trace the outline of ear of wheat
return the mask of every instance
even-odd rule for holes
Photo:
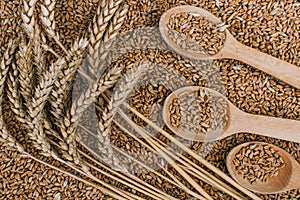
[[[98,72],[97,70],[98,75],[103,69],[105,62],[104,62],[108,55],[110,51],[110,49],[118,34],[123,24],[126,17],[126,15],[128,11],[128,7],[127,5],[123,5],[125,6],[119,8],[116,12],[108,28],[105,32],[102,42],[100,46],[97,50],[97,55],[100,57],[98,58],[99,62],[98,65],[96,65]]]
[[[15,52],[18,42],[18,40],[12,41],[14,40],[10,40],[8,44],[8,46],[1,60],[0,67],[0,141],[2,141],[9,149],[14,150],[16,147],[21,153],[25,151],[24,150],[23,148],[17,141],[8,131],[5,125],[3,117],[2,108],[3,96],[4,92],[4,88],[7,77],[9,70],[9,68],[12,62],[14,52]]]
[[[114,93],[107,105],[99,120],[98,127],[98,135],[97,133],[98,140],[98,144],[99,152],[101,152],[101,156],[104,162],[112,166],[116,169],[120,168],[121,166],[117,157],[113,155],[113,150],[110,143],[110,127],[114,117],[119,107],[125,100],[134,88],[134,86],[145,70],[145,65],[141,65],[137,67],[131,67],[131,70],[125,76],[122,80],[118,82]],[[123,170],[127,170],[124,167]]]
[[[69,51],[69,56],[65,56],[66,62],[63,66],[61,71],[58,73],[58,77],[55,82],[54,81],[55,86],[51,93],[51,102],[50,100],[51,108],[51,112],[55,118],[55,120],[58,124],[57,123],[58,127],[61,120],[62,120],[66,113],[66,105],[65,105],[74,79],[77,72],[81,64],[82,64],[84,52],[86,47],[87,47],[87,42],[83,37],[82,39],[75,41],[70,50]]]
[[[23,22],[23,24],[22,25],[29,36],[31,38],[33,38],[34,32],[34,26],[36,22],[34,16],[35,7],[36,3],[39,0],[31,0],[28,2],[27,0],[23,0],[23,10],[21,14],[21,18]]]
[[[32,42],[26,42],[24,37],[22,37],[19,46],[18,55],[18,59],[17,61],[19,74],[18,76],[18,80],[20,84],[20,88],[21,94],[26,105],[27,103],[27,105],[31,102],[29,102],[32,95],[32,89],[33,81],[32,83],[33,75],[32,55]]]
[[[44,4],[41,4],[42,18],[44,18],[44,24],[49,27],[51,27],[52,30],[55,31],[55,13],[54,13],[56,1],[54,0],[44,0]]]
[[[73,155],[74,162],[78,164],[80,163],[76,149],[76,129],[78,120],[84,111],[89,105],[95,101],[96,96],[98,96],[104,91],[109,88],[113,86],[120,76],[122,70],[118,67],[114,67],[106,73],[104,77],[99,79],[99,81],[91,85],[88,90],[83,93],[72,105],[71,109],[64,119],[62,120],[61,125],[61,132],[64,140],[68,145],[68,151],[70,155]]]
[[[112,18],[119,7],[123,0],[107,0],[109,1],[102,0],[99,4],[98,8],[93,20],[93,23],[89,29],[90,35],[88,50],[88,57],[87,57],[89,64],[89,69],[91,73],[95,75],[100,74],[97,66],[99,65],[100,61],[97,57],[98,57],[98,50],[102,42],[102,39],[111,19]]]
[[[50,144],[46,141],[44,132],[42,128],[41,123],[42,111],[48,97],[48,96],[52,89],[54,80],[64,61],[65,60],[58,60],[50,66],[48,70],[43,74],[42,78],[39,83],[34,89],[34,94],[31,100],[31,103],[28,109],[27,121],[26,121],[29,129],[28,134],[30,138],[34,141],[34,146],[41,151],[43,155],[48,156],[53,153],[50,148]]]
[[[11,105],[12,112],[13,111],[16,115],[17,121],[18,119],[21,123],[25,123],[25,121],[26,111],[23,104],[21,100],[21,96],[18,87],[18,82],[17,78],[18,74],[17,66],[13,61],[11,64],[11,69],[9,73],[7,84],[7,88],[8,88],[7,92],[7,96]]]

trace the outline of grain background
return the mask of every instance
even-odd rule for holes
[[[280,1],[276,2],[265,0],[250,1],[242,0],[218,1],[189,0],[185,1],[169,0],[128,0],[129,10],[125,23],[121,30],[125,31],[140,27],[153,27],[158,26],[159,18],[164,11],[174,6],[188,4],[203,7],[228,23],[230,32],[242,43],[289,62],[300,67],[300,6],[299,1],[295,0]],[[218,60],[213,63],[220,68],[222,80],[225,87],[224,92],[231,102],[239,108],[249,113],[281,117],[300,120],[300,91],[268,75],[240,62],[232,60]],[[99,199],[103,197],[101,191],[97,190],[34,161],[29,159],[20,158],[17,153],[9,151],[1,146],[0,163],[1,163],[0,180],[6,180],[0,182],[0,199],[51,199],[55,197],[63,199]],[[68,46],[79,36],[87,34],[88,26],[97,8],[97,0],[73,0],[65,1],[57,1],[55,11],[56,29],[62,36],[62,42]],[[207,146],[207,152],[199,152],[205,155],[207,160],[227,173],[224,161],[230,149],[243,142],[257,140],[272,143],[288,151],[300,163],[300,144],[244,133],[240,133]],[[2,56],[9,38],[14,38],[20,30],[19,24],[21,7],[21,1],[0,0],[0,56]],[[199,72],[192,67],[187,69],[186,65],[193,62],[181,59],[179,55],[173,55],[175,66],[167,62],[171,68],[182,69],[182,73],[196,85],[206,85],[200,79],[194,80],[191,76],[203,77],[206,72]],[[19,126],[8,105],[4,103],[5,119],[14,135],[26,145],[26,139],[22,135],[23,128]],[[169,188],[151,174],[141,174],[149,183],[165,188],[166,192],[184,200],[186,196],[181,190],[174,188]],[[130,63],[132,59],[142,58],[144,56],[154,55],[164,60],[166,52],[157,52],[149,50],[137,52],[125,56],[119,63]],[[272,195],[260,195],[265,199],[300,199],[300,188],[280,194]],[[122,132],[117,127],[113,127],[112,140],[117,146],[124,147],[128,144],[132,144],[132,140],[116,137]],[[204,184],[203,188],[216,199],[227,199],[224,194]],[[193,149],[198,150],[204,144],[194,143]],[[48,157],[47,161],[55,165],[59,165]],[[61,50],[52,43],[53,48],[57,51]],[[32,152],[34,150],[28,145],[28,151]],[[165,96],[169,91],[164,91]]]

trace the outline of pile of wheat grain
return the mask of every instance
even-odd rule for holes
[[[4,109],[4,123],[9,124],[8,131],[2,129],[1,135],[5,135],[6,146],[17,145],[13,137],[6,137],[7,133],[12,133],[30,155],[35,156],[30,159],[22,157],[23,162],[34,162],[32,159],[37,158],[46,161],[52,165],[78,176],[86,173],[88,162],[80,157],[84,154],[83,147],[75,143],[74,132],[75,122],[81,115],[80,110],[88,107],[88,103],[83,105],[80,100],[74,104],[69,113],[61,109],[63,102],[68,101],[67,85],[64,78],[74,78],[68,68],[64,68],[62,61],[54,62],[52,66],[45,65],[42,59],[32,60],[33,66],[40,65],[32,72],[30,68],[30,57],[42,58],[41,50],[32,48],[28,43],[28,39],[21,39],[20,44],[24,46],[16,58],[10,60],[14,50],[5,53],[9,39],[21,28],[17,22],[20,15],[20,2],[16,1],[10,2],[2,1],[0,5],[4,10],[1,31],[5,36],[1,41],[1,54],[6,63],[11,63],[10,71],[1,71],[1,77],[7,76],[4,101],[8,103]],[[242,1],[136,1],[132,0],[125,3],[129,5],[129,9],[125,23],[121,26],[121,31],[127,31],[133,28],[158,25],[159,18],[165,10],[176,5],[189,4],[205,8],[218,16],[229,25],[228,28],[237,39],[245,44],[294,64],[300,66],[299,20],[300,10],[298,1],[260,1],[256,2]],[[300,119],[300,91],[270,76],[240,62],[231,60],[221,60],[211,63],[191,61],[168,51],[148,50],[125,54],[106,74],[114,72],[118,73],[118,68],[129,66],[147,57],[155,63],[162,63],[169,68],[177,71],[190,82],[195,85],[215,87],[229,98],[231,102],[244,111],[251,113],[295,119]],[[97,39],[104,35],[106,39],[112,37],[115,30],[109,28],[107,21],[117,12],[121,19],[112,20],[111,26],[120,28],[123,21],[124,9],[114,9],[114,5],[122,3],[116,0],[100,6],[113,11],[105,17],[101,16],[101,10],[95,1],[68,1],[58,2],[53,6],[53,1],[46,0],[37,3],[38,13],[44,18],[38,23],[46,29],[45,38],[49,45],[60,55],[64,53],[69,54],[65,61],[77,72],[79,63],[70,63],[74,58],[80,60],[82,55],[81,48],[86,48],[85,40],[77,39],[92,33],[93,40],[87,46],[91,64],[95,64],[93,51],[99,47]],[[190,143],[190,148],[197,151],[213,164],[227,173],[224,161],[227,154],[231,148],[243,142],[257,140],[269,142],[283,148],[289,152],[299,161],[299,144],[245,133],[243,133],[212,143],[205,144],[197,142]],[[11,194],[13,198],[26,198],[35,197],[46,198],[41,176],[36,192],[19,193],[35,180],[33,170],[35,166],[43,169],[43,165],[35,164],[23,167],[16,164],[12,167],[20,177],[16,179],[24,185],[15,185],[11,178],[6,180],[7,184],[1,184],[1,190]],[[107,192],[107,186],[112,190],[127,191],[145,198],[143,191],[137,191],[113,179],[108,173],[115,173],[105,166],[96,165],[101,172],[91,169],[94,175],[88,177],[89,181],[84,183],[90,184],[92,179],[101,185],[106,185],[106,189],[91,185],[98,190],[85,194],[88,199],[93,195],[100,195],[100,190],[113,196],[116,194]],[[98,139],[104,141],[111,141],[126,152],[142,152],[141,160],[152,154],[142,146],[134,138],[119,128],[116,124],[112,124],[110,138],[98,134]],[[182,199],[189,198],[188,194],[178,186],[173,185],[151,172],[141,171],[138,175],[141,179],[162,190],[167,194]],[[55,170],[46,170],[44,176],[52,176],[56,184],[47,184],[50,188],[48,192],[57,198],[68,198],[69,193],[56,192],[58,187],[62,192],[66,186],[79,198],[84,197],[84,193],[90,189],[82,190],[74,184],[64,186],[67,180],[72,180],[61,174],[53,175]],[[41,108],[47,95],[50,95],[50,101],[46,104],[51,118],[66,116],[65,121],[56,120],[50,121],[56,127],[54,132],[45,121],[34,120],[43,115]],[[23,17],[28,33],[34,37],[36,30],[31,29],[33,16],[31,12],[33,1],[27,1],[28,7],[24,6]],[[197,179],[197,183],[203,187],[205,191],[215,199],[230,198],[226,194]],[[173,166],[168,165],[163,169],[158,170],[165,176],[175,176],[180,182],[192,188]],[[170,91],[157,89],[150,97],[159,97],[158,102],[154,101],[146,105],[150,107],[158,107],[156,114],[161,108],[161,103]],[[300,190],[293,190],[285,193],[274,195],[259,195],[266,199],[275,198],[300,198]],[[116,112],[108,106],[103,112],[109,113],[108,117],[102,119],[100,127],[102,133],[106,133],[111,128],[102,122],[111,121]],[[10,170],[13,160],[4,157],[2,170],[4,175],[12,178],[14,170]],[[102,160],[118,166],[119,161],[109,158],[110,149],[104,148],[100,155]],[[98,23],[98,28],[88,32],[86,22],[93,22],[93,12],[98,9],[98,18],[94,18],[94,23]],[[133,91],[134,93],[153,92],[152,83]],[[149,118],[149,107],[140,109],[132,99],[130,104]],[[56,138],[49,149],[49,144],[45,138],[45,134]],[[92,100],[91,92],[86,92],[82,97],[88,102]],[[73,164],[58,164],[59,156]],[[99,82],[98,86],[105,86],[106,81],[110,80],[108,76]],[[55,43],[59,39],[65,46],[65,52]],[[103,88],[95,86],[88,91],[100,92]],[[163,135],[158,134],[157,138],[164,142],[169,142]],[[60,77],[61,82],[57,82],[53,79],[49,79],[50,75]],[[57,144],[62,147],[58,152],[51,150]],[[32,82],[33,73],[42,76]],[[28,85],[35,87],[43,92],[34,92]],[[9,151],[10,157],[18,157],[15,153]],[[63,74],[57,73],[58,68],[63,69]],[[57,93],[49,93],[53,86]],[[55,159],[45,158],[41,154],[45,156],[51,155]],[[63,186],[57,186],[60,181],[64,180]],[[15,119],[10,121],[13,110]],[[101,49],[102,55],[106,55],[105,50]],[[59,32],[59,38],[52,31]],[[153,33],[146,40],[152,40]],[[23,173],[22,169],[27,169],[28,173]],[[55,135],[57,131],[61,132],[60,136]],[[51,57],[47,59],[55,60],[51,53]],[[24,151],[19,144],[19,151]],[[142,94],[135,98],[143,98]],[[141,119],[135,118],[136,123]],[[39,126],[45,127],[40,131]],[[130,91],[123,91],[125,95]],[[85,184],[82,188],[89,188]],[[21,69],[16,66],[25,66]],[[21,95],[20,99],[15,94]],[[110,105],[116,105],[115,101]],[[112,30],[106,32],[102,30]],[[109,48],[110,44],[105,47]]]

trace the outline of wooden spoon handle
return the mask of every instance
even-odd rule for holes
[[[229,58],[236,59],[250,65],[271,75],[299,89],[300,89],[300,68],[287,62],[269,55],[247,46],[242,44],[233,38],[233,36],[227,38],[229,41],[226,47],[226,53],[225,57]]]
[[[232,130],[230,131],[239,132],[248,132],[257,134],[270,137],[296,142],[300,142],[300,121],[282,118],[264,116],[260,115],[255,115],[246,113],[242,113],[244,114],[238,118],[236,118],[232,125]]]

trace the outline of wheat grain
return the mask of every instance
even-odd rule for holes
[[[102,39],[111,19],[119,7],[123,0],[102,0],[99,5],[96,13],[93,20],[92,26],[90,26],[89,30],[90,34],[88,50],[88,55],[89,69],[91,73],[95,75],[98,74],[98,70],[97,66],[99,65],[99,59],[97,59],[98,55],[98,50],[102,42]]]
[[[225,37],[224,27],[228,27],[225,24],[222,26],[214,24],[205,17],[199,16],[193,13],[180,12],[180,13],[172,14],[167,24],[169,37],[178,45],[183,49],[189,52],[196,52],[203,55],[208,54],[214,54],[218,53],[220,49],[222,49],[224,45]]]
[[[249,181],[249,183],[255,185],[256,181],[266,182],[273,177],[278,176],[281,168],[286,167],[283,159],[280,155],[280,153],[271,146],[266,144],[253,144],[244,147],[239,150],[235,155],[234,159],[232,161],[235,168],[240,175],[242,175],[245,180]]]

